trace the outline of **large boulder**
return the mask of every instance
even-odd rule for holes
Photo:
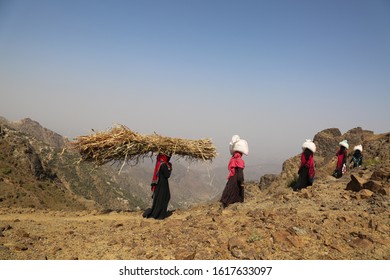
[[[357,176],[352,174],[351,176],[351,180],[347,185],[346,190],[350,190],[353,191],[358,192],[363,189],[363,185],[367,182],[361,178],[357,177]]]
[[[374,172],[370,169],[362,170],[356,174],[355,171],[351,176],[351,181],[346,185],[346,190],[350,190],[355,192],[359,192],[362,190],[368,190],[374,193],[378,193],[386,195],[388,190],[381,191],[386,188],[390,187],[390,183],[389,179],[390,175],[390,168],[386,165],[380,164],[376,166]]]
[[[329,159],[333,157],[336,153],[338,148],[338,143],[341,141],[342,135],[339,129],[337,128],[331,128],[323,130],[315,135],[313,141],[316,145],[317,147],[317,151],[316,156],[326,158],[324,159]]]

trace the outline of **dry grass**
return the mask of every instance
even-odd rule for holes
[[[162,153],[169,155],[178,155],[183,157],[188,160],[211,160],[217,156],[216,149],[210,139],[191,140],[178,138],[164,137],[157,134],[147,135],[142,135],[132,131],[123,125],[117,125],[106,131],[100,132],[90,135],[77,137],[74,141],[70,143],[72,147],[78,150],[82,157],[82,160],[94,162],[98,165],[102,165],[109,162],[116,161],[120,161],[137,163],[146,157],[151,157],[155,154]]]

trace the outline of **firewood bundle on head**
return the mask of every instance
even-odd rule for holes
[[[70,144],[81,153],[82,160],[94,162],[98,165],[102,165],[109,162],[116,161],[121,161],[138,163],[140,159],[147,157],[151,157],[155,154],[163,153],[170,156],[177,155],[181,156],[188,160],[211,160],[217,156],[216,149],[210,139],[191,140],[178,138],[164,137],[157,134],[147,135],[142,135],[132,131],[123,125],[117,125],[107,131],[97,133],[90,135],[78,137]]]

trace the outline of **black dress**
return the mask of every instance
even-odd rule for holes
[[[304,163],[309,161],[310,157],[313,153],[308,149],[307,150],[306,148],[301,156],[301,165],[298,172],[299,176],[295,186],[293,186],[293,190],[296,191],[309,186],[312,186],[313,182],[313,178],[311,178],[309,169],[305,163],[304,165]]]
[[[241,168],[236,167],[235,170],[235,174],[231,177],[229,178],[221,197],[220,202],[224,205],[222,206],[226,207],[230,204],[232,204],[238,202],[244,202],[244,186],[243,188],[244,178],[243,169]]]
[[[299,176],[297,181],[294,187],[293,188],[295,191],[300,189],[305,188],[308,186],[312,186],[312,182],[310,180],[309,169],[305,166],[303,166],[299,171]]]
[[[353,167],[358,167],[362,165],[363,163],[363,156],[360,150],[355,150],[351,160],[350,162],[353,162]]]
[[[143,213],[143,217],[148,218],[163,219],[170,215],[167,210],[170,199],[170,192],[168,178],[170,177],[172,168],[168,168],[168,166],[164,163],[162,163],[159,170],[159,177],[157,185],[155,191],[154,191],[152,208],[149,208]]]

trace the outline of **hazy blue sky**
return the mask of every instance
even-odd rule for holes
[[[143,134],[156,132],[166,136],[198,139],[206,137],[214,140],[222,159],[229,157],[228,144],[232,135],[238,134],[249,142],[250,154],[245,160],[250,164],[271,160],[282,160],[299,153],[301,144],[322,129],[336,127],[343,132],[358,126],[380,133],[390,131],[390,0],[262,1],[171,0],[149,1],[142,0],[110,1],[0,0],[0,115],[12,120],[30,117],[44,126],[70,138],[91,133],[91,129],[104,130],[119,122]]]

